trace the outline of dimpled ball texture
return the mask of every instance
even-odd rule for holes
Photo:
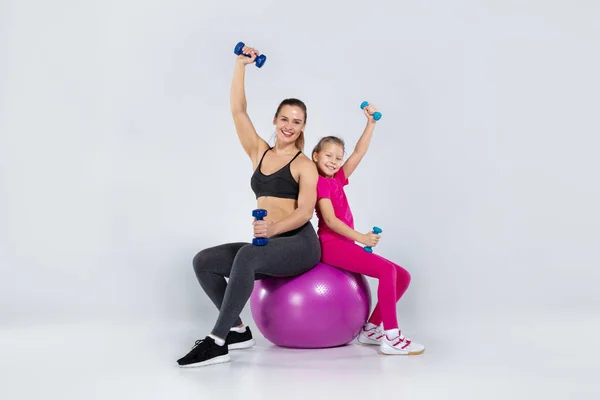
[[[292,277],[270,277],[256,281],[250,300],[251,313],[257,327],[264,337],[275,345],[292,348],[324,348],[340,346],[350,343],[358,334],[368,318],[371,306],[371,293],[367,280],[363,275],[336,268],[319,262],[313,269],[301,275]]]

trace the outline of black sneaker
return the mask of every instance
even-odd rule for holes
[[[194,346],[188,354],[177,361],[180,367],[196,367],[228,362],[230,361],[230,356],[228,353],[228,347],[225,345],[221,346],[217,345],[211,337],[208,336],[204,339],[196,341]]]
[[[250,328],[247,325],[245,332],[240,333],[235,331],[229,331],[226,340],[225,344],[227,345],[229,350],[243,349],[251,347],[255,344]]]

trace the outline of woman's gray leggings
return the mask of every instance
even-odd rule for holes
[[[252,293],[255,280],[262,279],[270,276],[283,277],[299,275],[311,269],[320,261],[321,249],[318,237],[310,221],[298,229],[268,238],[268,245],[256,246],[247,242],[228,243],[205,249],[199,252],[193,259],[193,265],[196,276],[201,286],[220,312],[211,334],[225,339],[231,327],[243,324],[239,316]],[[228,283],[224,277],[229,277]]]

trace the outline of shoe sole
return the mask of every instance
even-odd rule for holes
[[[236,350],[249,348],[255,345],[255,339],[251,339],[246,341],[242,342],[235,343],[228,345],[228,349],[231,350]]]
[[[422,350],[417,352],[409,352],[407,353],[392,349],[389,349],[385,347],[381,346],[379,350],[382,354],[389,355],[402,355],[406,356],[417,355],[424,353],[425,349]]]
[[[360,336],[357,340],[360,344],[367,345],[380,345],[380,342],[375,340],[369,339],[368,339],[363,338],[362,340]]]
[[[212,359],[201,362],[191,364],[183,365],[179,365],[179,367],[184,368],[190,368],[207,366],[217,364],[229,362],[231,358],[229,354],[225,354],[225,355],[220,356],[212,358]]]

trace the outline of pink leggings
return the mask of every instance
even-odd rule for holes
[[[410,284],[411,277],[408,271],[386,259],[376,254],[367,252],[357,244],[336,239],[332,239],[321,243],[321,262],[342,269],[362,274],[379,280],[378,291],[378,302],[368,322],[379,325],[383,322],[385,330],[398,328],[398,324],[396,312],[396,303],[402,296]]]

